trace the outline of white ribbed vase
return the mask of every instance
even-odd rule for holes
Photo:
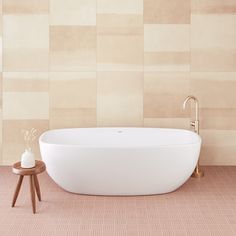
[[[34,153],[30,150],[32,149],[26,149],[24,153],[21,156],[21,167],[24,168],[33,168],[35,165],[35,158]]]

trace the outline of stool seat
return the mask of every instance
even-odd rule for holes
[[[41,201],[41,195],[40,188],[37,176],[37,174],[39,174],[45,171],[46,169],[45,163],[42,161],[36,160],[35,165],[35,167],[31,168],[22,168],[21,166],[21,162],[18,162],[14,164],[12,168],[12,172],[17,175],[19,175],[19,179],[16,188],[13,198],[12,203],[12,207],[14,207],[23,181],[24,176],[29,176],[30,182],[30,190],[31,196],[32,208],[34,215],[36,212],[35,194],[35,190],[38,197],[38,200]]]
[[[17,175],[32,175],[36,174],[36,175],[41,173],[45,171],[46,169],[45,163],[42,161],[36,160],[35,163],[35,167],[31,168],[22,168],[21,166],[21,162],[18,162],[14,164],[12,168],[12,172]]]

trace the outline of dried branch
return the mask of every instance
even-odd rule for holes
[[[32,145],[35,140],[38,134],[37,130],[35,128],[31,128],[30,130],[25,129],[21,129],[23,130],[21,131],[23,135],[26,147],[26,149],[30,149],[31,143]]]

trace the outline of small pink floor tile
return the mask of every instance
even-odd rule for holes
[[[17,176],[13,175],[10,167],[0,167],[0,236],[32,235],[37,236],[55,236],[72,236],[74,235],[85,236],[165,236],[169,235],[178,236],[211,235],[216,236],[220,235],[227,236],[236,235],[236,167],[204,167],[205,173],[205,177],[201,179],[189,179],[188,182],[176,191],[168,194],[152,196],[128,197],[116,197],[88,196],[72,194],[65,192],[54,183],[46,173],[39,175],[39,179],[42,193],[42,202],[37,202],[37,214],[32,214],[28,181],[24,182],[14,209],[10,207],[12,198],[17,180]]]

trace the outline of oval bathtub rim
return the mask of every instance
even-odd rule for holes
[[[202,139],[200,135],[190,130],[184,129],[172,128],[168,128],[148,127],[82,127],[80,128],[68,128],[54,129],[48,130],[42,133],[38,139],[38,142],[46,145],[50,145],[64,147],[77,147],[85,149],[90,148],[102,149],[107,148],[115,148],[119,149],[134,148],[148,148],[167,147],[181,147],[194,145],[198,145],[202,143]],[[42,140],[45,135],[53,131],[57,131],[79,129],[100,129],[104,128],[109,129],[109,128],[113,129],[136,129],[134,128],[143,129],[152,129],[173,130],[185,132],[190,133],[197,137],[198,141],[189,143],[181,144],[176,144],[168,145],[170,144],[162,145],[146,145],[140,146],[136,145],[122,146],[114,146],[110,145],[104,146],[86,145],[70,144],[61,144],[49,142],[46,142]]]

